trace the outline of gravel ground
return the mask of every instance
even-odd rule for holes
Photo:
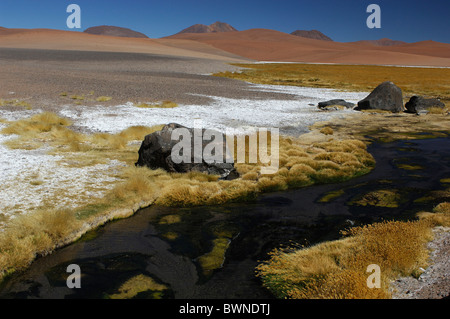
[[[229,98],[270,99],[292,99],[290,95],[271,92],[247,91],[248,83],[224,78],[207,76],[215,72],[239,69],[221,61],[193,58],[134,53],[41,50],[35,49],[16,49],[0,48],[0,99],[19,99],[30,103],[32,107],[54,111],[63,103],[76,104],[68,98],[59,96],[63,91],[71,95],[86,95],[81,104],[88,106],[98,104],[94,97],[105,96],[113,97],[108,105],[116,105],[128,102],[147,102],[169,100],[181,104],[207,104],[213,101],[206,96],[214,95]]]
[[[418,279],[411,277],[402,277],[392,283],[393,295],[393,299],[441,299],[450,297],[450,228],[438,227],[433,230],[435,238],[428,244],[428,248],[432,251],[430,255],[430,266],[422,273]]]

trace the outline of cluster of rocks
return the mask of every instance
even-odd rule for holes
[[[346,109],[351,109],[359,111],[366,110],[381,110],[396,113],[402,112],[418,114],[427,114],[431,108],[445,108],[445,104],[438,99],[427,99],[421,96],[414,96],[403,106],[403,97],[402,90],[392,82],[387,81],[382,83],[378,86],[364,99],[358,102],[357,105],[343,100],[332,100],[318,103],[318,109],[325,111],[332,111]]]
[[[221,179],[235,179],[239,176],[234,167],[234,163],[228,163],[225,158],[226,154],[226,140],[225,136],[217,139],[217,136],[221,137],[220,133],[215,134],[216,139],[212,142],[217,145],[211,145],[211,142],[203,140],[202,149],[214,147],[223,150],[224,158],[214,162],[199,161],[195,159],[195,152],[189,155],[191,160],[179,163],[174,162],[172,154],[172,150],[182,139],[174,140],[172,138],[174,130],[181,129],[186,129],[190,136],[194,136],[194,129],[172,123],[166,126],[161,130],[146,136],[139,151],[139,158],[136,166],[146,166],[153,169],[162,168],[169,172],[182,173],[196,171],[213,175],[219,175]],[[437,99],[428,99],[418,96],[413,96],[407,104],[403,107],[403,97],[401,89],[391,82],[384,82],[377,87],[364,99],[360,101],[356,105],[341,99],[332,100],[319,103],[318,108],[325,111],[333,111],[345,109],[362,110],[382,110],[396,113],[401,112],[406,112],[420,114],[426,113],[432,107],[438,107],[443,109],[446,105]],[[194,143],[193,138],[190,142]],[[191,148],[194,149],[193,143]]]

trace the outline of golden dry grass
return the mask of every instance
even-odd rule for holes
[[[135,107],[142,108],[175,108],[179,106],[177,103],[170,101],[161,101],[163,102],[155,103],[140,103],[134,104]]]
[[[112,97],[106,96],[101,96],[95,99],[97,100],[95,101],[100,102],[107,102],[112,100]]]
[[[421,213],[418,220],[405,222],[399,221],[389,221],[353,228],[342,233],[347,237],[338,240],[322,243],[302,249],[277,249],[271,253],[270,259],[257,267],[257,273],[262,279],[264,284],[277,298],[310,299],[385,299],[391,296],[389,289],[390,281],[400,276],[417,276],[420,272],[419,268],[427,265],[429,254],[426,244],[432,239],[432,228],[436,226],[448,226],[450,222],[450,203],[442,203],[436,207],[433,213]],[[381,288],[368,288],[367,283],[367,267],[373,264],[380,266],[381,272]]]
[[[340,90],[370,92],[383,81],[392,81],[401,88],[406,96],[419,95],[441,98],[444,102],[450,102],[450,69],[428,68],[416,68],[362,65],[331,65],[309,64],[234,64],[245,69],[239,72],[223,72],[214,75],[263,84],[285,85],[311,87],[333,88]]]
[[[73,212],[68,210],[41,210],[28,215],[22,215],[8,222],[8,226],[6,230],[0,233],[0,279],[9,273],[26,268],[29,264],[36,256],[50,254],[54,249],[56,244],[67,237],[73,230],[81,226]]]
[[[334,134],[334,130],[332,128],[328,127],[324,127],[319,131],[323,134],[328,135],[332,135]]]
[[[30,110],[32,109],[31,104],[25,101],[16,99],[10,100],[8,100],[0,99],[0,107],[6,106],[21,107],[26,108],[24,109]]]

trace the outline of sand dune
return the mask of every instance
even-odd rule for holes
[[[365,41],[346,43],[316,40],[296,36],[278,31],[263,29],[254,29],[243,31],[199,34],[189,33],[178,34],[160,39],[150,39],[128,38],[94,35],[78,32],[43,29],[8,29],[0,28],[0,47],[64,50],[99,51],[143,53],[202,58],[233,62],[240,62],[249,60],[318,63],[368,64],[385,65],[438,66],[450,67],[450,44],[427,41],[390,46],[376,46]]]
[[[395,65],[440,66],[450,66],[450,44],[441,43],[430,41],[386,47],[371,45],[365,42],[353,43],[342,43],[316,40],[298,37],[285,33],[272,30],[260,29],[253,29],[239,32],[214,34],[180,34],[169,37],[171,39],[186,39],[198,41],[241,56],[262,61],[279,61],[321,63],[380,64]]]
[[[11,48],[43,49],[56,50],[71,50],[90,51],[113,52],[145,53],[178,56],[200,58],[219,60],[234,62],[240,62],[247,60],[206,44],[187,40],[180,41],[179,45],[171,43],[172,41],[159,40],[140,38],[128,38],[86,34],[88,33],[47,29],[0,29],[0,47]]]

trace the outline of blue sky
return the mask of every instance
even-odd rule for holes
[[[144,33],[153,38],[168,36],[196,23],[209,24],[219,21],[227,22],[239,30],[255,28],[267,28],[289,33],[297,29],[307,30],[318,29],[335,40],[343,42],[379,39],[384,37],[411,42],[430,40],[450,43],[450,1],[444,0],[278,0],[132,0],[0,0],[0,26],[11,28],[38,28],[67,29],[66,22],[68,15],[65,10],[70,3],[78,4],[82,11],[82,27],[80,31],[92,26],[103,25],[113,25],[127,27]],[[369,29],[366,25],[366,20],[369,15],[366,11],[367,6],[373,3],[381,6],[381,29]]]

